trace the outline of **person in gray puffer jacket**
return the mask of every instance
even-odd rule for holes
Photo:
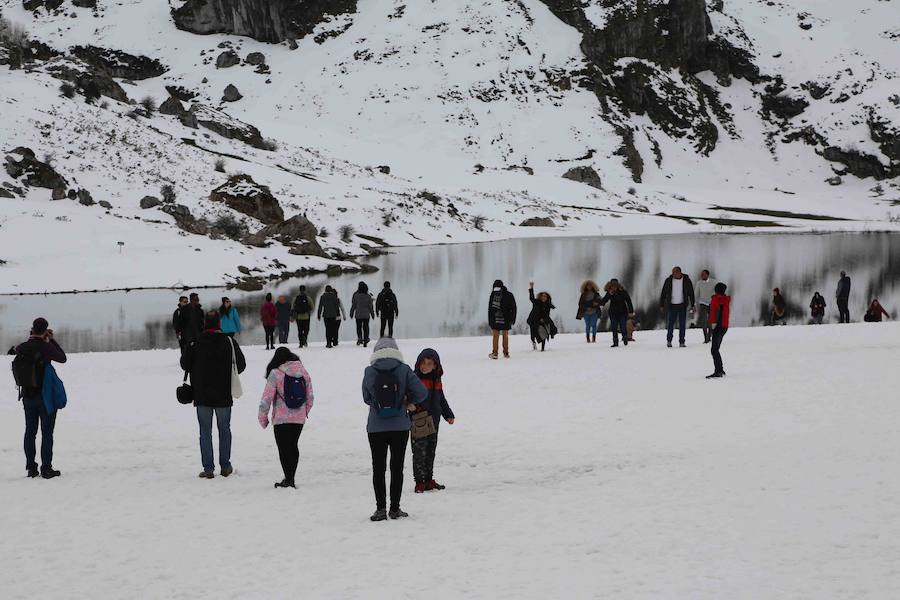
[[[357,344],[366,347],[370,340],[369,335],[369,322],[374,316],[374,303],[372,295],[369,293],[367,285],[360,281],[357,292],[353,295],[351,302],[350,317],[356,319],[357,338],[358,336]]]
[[[387,518],[397,519],[409,515],[400,509],[405,453],[409,437],[410,421],[408,414],[411,404],[419,405],[428,398],[428,391],[410,367],[405,363],[396,343],[392,338],[380,338],[376,344],[368,366],[365,370],[362,385],[363,400],[369,407],[367,430],[372,459],[373,475],[373,484],[376,500],[376,511],[371,517],[371,521],[381,521]],[[388,450],[390,450],[390,512],[386,511],[386,494],[385,476]],[[386,397],[395,401],[395,406],[389,409],[379,405]]]

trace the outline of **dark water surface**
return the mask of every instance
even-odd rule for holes
[[[869,301],[876,296],[894,317],[900,300],[900,235],[883,233],[839,234],[717,234],[639,237],[526,239],[487,243],[403,248],[369,261],[381,270],[371,275],[321,276],[284,282],[265,290],[292,298],[302,282],[316,300],[326,284],[336,287],[348,313],[351,296],[359,281],[365,281],[376,295],[385,280],[391,281],[399,300],[400,316],[395,325],[395,336],[409,338],[480,335],[486,333],[487,300],[493,280],[501,278],[517,298],[520,313],[515,331],[523,332],[529,305],[527,293],[529,279],[534,280],[536,289],[550,291],[557,309],[553,314],[562,332],[582,331],[581,323],[574,319],[580,282],[589,277],[601,284],[616,276],[629,290],[644,328],[655,328],[661,324],[658,301],[662,281],[677,264],[696,281],[702,268],[709,268],[715,278],[727,282],[732,298],[731,326],[756,326],[767,322],[772,287],[780,287],[789,302],[789,323],[805,323],[809,316],[808,306],[813,292],[820,291],[827,301],[826,322],[838,320],[834,296],[840,269],[846,270],[853,280],[850,307],[852,320],[860,320]],[[46,315],[67,351],[135,350],[178,346],[171,329],[171,316],[181,292],[165,290],[84,294],[0,297],[0,348],[5,349],[26,337],[32,318]],[[230,296],[240,311],[244,330],[238,338],[244,344],[263,344],[264,338],[258,314],[265,292],[246,293],[235,290],[199,290],[203,307],[218,307],[222,295]],[[355,343],[354,322],[343,323],[340,340]],[[312,325],[311,342],[324,340],[324,328],[318,320]],[[291,342],[296,345],[296,330],[292,326]],[[378,322],[372,323],[374,339]]]

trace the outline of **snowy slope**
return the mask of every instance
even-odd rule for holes
[[[369,523],[372,504],[370,461],[358,384],[370,353],[359,348],[309,349],[302,357],[313,378],[316,402],[300,440],[301,459],[297,491],[273,490],[281,476],[271,432],[259,429],[256,414],[268,352],[249,348],[244,397],[236,403],[232,417],[234,477],[201,482],[195,415],[175,402],[177,350],[75,355],[58,370],[69,391],[69,405],[58,417],[55,464],[64,474],[56,481],[25,480],[20,444],[22,410],[10,397],[0,404],[0,497],[3,503],[3,598],[119,597],[128,589],[145,598],[231,597],[236,598],[556,598],[791,600],[799,598],[883,600],[897,589],[899,458],[897,372],[884,368],[898,352],[897,324],[731,329],[723,347],[728,378],[709,383],[710,357],[693,332],[686,350],[666,350],[662,332],[638,332],[638,343],[613,351],[600,344],[587,349],[578,336],[561,336],[546,353],[532,353],[525,337],[513,336],[511,360],[488,361],[488,338],[405,341],[400,346],[409,361],[426,345],[439,349],[446,369],[445,390],[457,417],[455,425],[442,424],[435,473],[447,490],[414,496],[408,464],[402,504],[411,516],[403,522]]]
[[[0,202],[5,231],[36,223],[28,214],[74,213],[59,246],[77,248],[96,275],[43,283],[32,272],[72,272],[23,248],[20,237],[0,236],[0,259],[7,261],[2,291],[220,283],[240,265],[271,271],[323,266],[321,259],[291,257],[281,245],[257,250],[232,241],[182,237],[165,214],[138,210],[138,200],[170,182],[193,214],[213,219],[231,211],[206,199],[226,177],[211,168],[219,153],[228,154],[226,171],[247,173],[271,188],[289,216],[303,214],[330,234],[318,241],[333,251],[355,253],[372,241],[352,236],[345,244],[336,233],[344,225],[393,245],[479,240],[528,235],[633,234],[747,228],[730,220],[770,220],[799,230],[895,228],[897,183],[845,175],[838,187],[825,183],[841,165],[819,157],[826,145],[863,152],[891,164],[865,128],[869,113],[897,124],[896,65],[886,59],[896,48],[897,12],[890,2],[866,2],[863,10],[845,3],[729,1],[720,12],[710,1],[713,34],[750,53],[763,75],[783,77],[786,95],[804,97],[810,106],[800,115],[781,123],[761,115],[766,85],[735,78],[724,86],[708,71],[696,76],[719,96],[728,116],[713,117],[719,140],[708,156],[698,153],[692,140],[673,136],[646,115],[606,109],[592,87],[580,32],[561,21],[541,0],[432,2],[360,1],[356,11],[320,25],[318,31],[335,35],[303,37],[296,48],[225,34],[197,35],[174,28],[169,9],[180,4],[149,0],[99,1],[96,11],[74,7],[66,0],[59,11],[26,11],[18,0],[0,0],[3,16],[26,26],[35,38],[60,51],[87,43],[158,59],[168,70],[161,76],[122,84],[130,99],[167,98],[166,85],[177,85],[200,94],[197,99],[258,127],[278,148],[269,153],[202,129],[188,129],[173,116],[125,117],[134,107],[108,100],[106,109],[61,97],[45,66],[32,72],[0,70],[1,148],[31,147],[39,157],[52,153],[58,172],[114,205],[113,214],[163,221],[135,233],[98,209],[49,207],[47,190],[32,190],[26,199]],[[208,248],[207,256],[175,274],[160,252],[141,253],[141,267],[124,280],[106,242],[92,240],[97,229],[114,239],[128,236],[133,244]],[[229,48],[245,59],[250,52],[263,52],[270,73],[258,73],[248,64],[218,69],[215,58]],[[643,159],[642,183],[636,183],[620,152],[622,125],[633,131],[635,148]],[[807,221],[726,211],[722,206],[830,215],[854,221]],[[609,2],[584,2],[586,18],[598,29],[617,16]],[[573,166],[591,166],[601,177],[603,190],[560,178]],[[690,79],[674,70],[660,73],[659,85],[693,95]],[[784,139],[811,124],[828,142],[817,147]],[[528,217],[550,217],[555,229],[518,227]],[[226,84],[236,85],[244,98],[234,103],[220,102]],[[830,87],[818,101],[808,96],[809,81]],[[658,214],[692,217],[691,223]],[[253,230],[261,225],[238,215]]]

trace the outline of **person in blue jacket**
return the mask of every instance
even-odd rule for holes
[[[241,326],[240,317],[237,308],[233,306],[231,300],[223,296],[221,305],[219,309],[220,319],[220,330],[233,339],[236,334],[241,332]]]
[[[425,402],[415,407],[414,413],[427,412],[434,424],[434,433],[411,440],[415,484],[415,494],[433,490],[442,490],[447,487],[435,481],[433,474],[440,421],[442,417],[452,426],[455,421],[455,416],[444,394],[442,380],[443,370],[439,354],[434,349],[426,348],[418,355],[414,372],[429,393]]]
[[[409,516],[400,508],[405,452],[409,436],[410,424],[408,413],[412,405],[419,405],[427,399],[428,392],[411,368],[405,362],[393,338],[383,337],[376,344],[368,366],[365,370],[362,385],[363,400],[369,407],[367,430],[372,459],[373,475],[373,484],[376,500],[376,510],[371,517],[371,521],[382,521],[388,518],[395,519]],[[386,511],[386,496],[385,473],[387,465],[387,456],[389,449],[391,478],[390,489],[390,511]]]

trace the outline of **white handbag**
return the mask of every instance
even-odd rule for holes
[[[236,357],[234,343],[236,343],[230,337],[229,342],[231,349],[232,360],[231,361],[231,396],[235,399],[239,399],[243,395],[243,391],[236,363]]]

